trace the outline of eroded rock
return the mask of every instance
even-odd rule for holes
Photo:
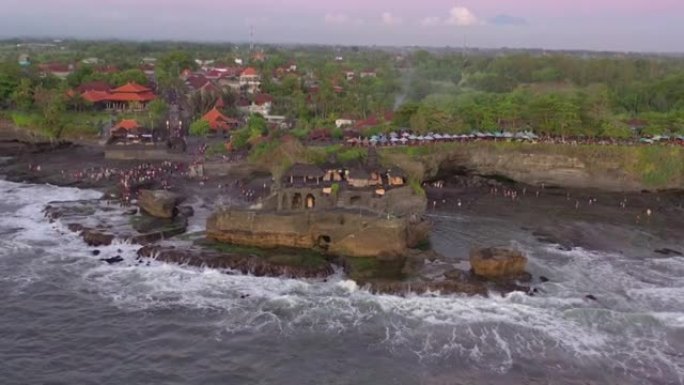
[[[153,258],[160,261],[186,265],[219,269],[228,269],[238,271],[244,274],[251,274],[257,276],[297,278],[321,278],[331,276],[334,272],[330,263],[324,260],[314,260],[293,254],[256,255],[247,253],[232,253],[210,250],[205,248],[191,247],[181,249],[173,247],[145,246],[138,251],[138,256],[142,258]]]
[[[182,201],[182,197],[172,192],[164,190],[140,190],[139,199],[138,203],[141,209],[151,216],[159,218],[172,218],[176,216],[178,212],[177,206]]]
[[[529,275],[525,270],[527,262],[527,258],[519,251],[505,248],[495,247],[489,248],[477,248],[472,250],[470,254],[470,261],[472,270],[475,275],[486,279],[495,280],[524,278],[529,279]]]

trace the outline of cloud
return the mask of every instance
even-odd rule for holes
[[[471,26],[479,24],[483,24],[467,7],[456,6],[450,9],[448,20],[447,18],[446,22],[447,24],[459,26]]]
[[[350,21],[349,17],[345,14],[341,13],[327,13],[324,17],[324,21],[326,24],[330,24],[335,25],[344,24]]]
[[[505,26],[503,25],[516,26],[523,26],[528,25],[528,21],[522,17],[518,17],[505,14],[500,14],[488,20],[492,24]]]
[[[442,22],[441,18],[437,17],[425,17],[420,21],[420,25],[422,26],[429,27],[436,26],[442,24]]]
[[[393,15],[389,12],[386,12],[382,13],[381,18],[382,24],[391,26],[392,25],[397,25],[402,23],[403,22],[402,18]]]

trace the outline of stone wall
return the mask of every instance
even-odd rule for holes
[[[372,211],[383,215],[390,214],[394,216],[404,216],[412,214],[422,214],[426,207],[426,201],[424,197],[416,195],[410,187],[400,187],[387,190],[383,196],[379,196],[371,189],[342,188],[337,194],[324,194],[322,186],[310,187],[294,187],[282,188],[265,200],[263,206],[267,210],[274,210],[280,212],[293,212],[326,210],[338,208],[342,209]],[[308,207],[309,199],[313,199],[314,207]]]
[[[312,211],[296,213],[274,213],[246,210],[221,210],[210,217],[207,222],[207,237],[212,240],[233,244],[266,248],[288,247],[325,250],[332,254],[356,257],[400,257],[405,255],[410,245],[423,239],[416,240],[416,232],[413,228],[421,228],[420,239],[429,236],[429,232],[422,231],[423,222],[413,223],[407,219],[390,219],[347,212],[342,210]]]

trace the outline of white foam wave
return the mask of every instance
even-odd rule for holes
[[[577,249],[567,252],[542,248],[536,253],[554,253],[550,261],[528,250],[535,267],[549,272],[554,280],[541,288],[546,292],[532,298],[521,293],[488,297],[413,295],[405,297],[371,294],[339,274],[328,280],[297,280],[225,274],[215,270],[173,265],[153,261],[140,264],[136,259],[137,246],[118,243],[100,248],[101,255],[94,258],[79,238],[62,228],[59,223],[49,224],[42,216],[42,209],[49,201],[99,198],[98,192],[42,186],[26,186],[0,181],[0,190],[8,203],[18,206],[16,213],[0,219],[0,228],[20,227],[19,231],[0,241],[0,262],[13,250],[41,247],[43,252],[39,258],[26,265],[23,278],[26,284],[53,273],[55,268],[72,269],[82,278],[73,281],[74,289],[98,295],[125,311],[181,307],[217,311],[224,315],[217,327],[227,333],[256,330],[289,334],[305,330],[328,333],[365,333],[378,336],[377,344],[395,352],[411,352],[423,360],[455,360],[502,373],[511,369],[517,360],[534,359],[549,365],[571,361],[575,365],[613,364],[633,376],[658,370],[663,378],[684,378],[684,365],[669,353],[682,347],[667,342],[668,329],[684,327],[684,314],[681,307],[682,289],[642,282],[629,271],[648,268],[648,264],[625,260],[619,256]],[[108,265],[98,259],[118,255],[125,259],[122,264]],[[599,301],[588,301],[583,296],[589,293],[597,294]]]

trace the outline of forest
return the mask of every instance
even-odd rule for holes
[[[62,130],[71,123],[65,116],[89,111],[87,104],[67,92],[85,82],[101,80],[115,86],[132,81],[144,84],[148,79],[140,68],[143,58],[157,58],[153,85],[159,92],[174,91],[178,94],[189,95],[179,76],[182,69],[198,67],[194,59],[212,60],[216,63],[231,64],[238,58],[244,58],[263,75],[261,90],[273,98],[273,114],[282,115],[295,122],[292,133],[303,138],[315,130],[323,129],[341,135],[333,122],[342,117],[360,121],[379,116],[372,127],[364,126],[363,130],[375,132],[407,128],[419,133],[432,132],[463,133],[477,131],[507,131],[530,130],[542,135],[627,138],[636,135],[659,135],[684,134],[684,58],[644,55],[536,52],[431,52],[420,49],[381,49],[350,47],[259,47],[266,60],[250,60],[249,47],[224,44],[103,42],[65,42],[61,48],[42,48],[31,52],[32,65],[26,69],[16,62],[23,49],[10,42],[0,46],[0,108],[7,113],[25,111],[50,130]],[[65,80],[41,74],[36,67],[40,63],[79,63],[93,56],[115,71],[98,71],[95,66],[79,64]],[[196,95],[186,97],[192,123],[212,106],[217,94],[206,100]],[[240,97],[226,90],[222,96],[227,102],[224,113],[238,116],[234,105]],[[271,76],[279,67],[292,62],[297,64],[298,72],[280,77]],[[157,102],[148,119],[158,124],[167,107]],[[375,77],[347,79],[345,73],[369,70],[378,73]],[[382,119],[393,111],[393,121]]]

